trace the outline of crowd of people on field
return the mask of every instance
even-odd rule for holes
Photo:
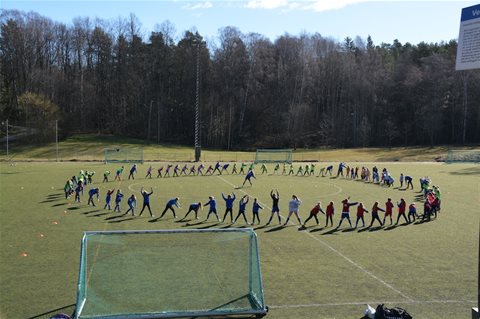
[[[371,213],[371,221],[368,227],[373,227],[376,220],[383,227],[389,218],[391,226],[393,224],[394,207],[397,207],[398,212],[395,225],[399,223],[402,217],[407,225],[417,220],[420,216],[422,221],[430,220],[432,216],[436,217],[441,205],[441,195],[440,188],[432,183],[429,177],[423,177],[419,179],[423,204],[423,214],[419,214],[415,203],[407,204],[403,197],[395,204],[390,197],[381,208],[377,200],[369,211],[361,201],[350,201],[350,197],[344,199],[341,203],[341,215],[336,229],[340,228],[346,218],[351,228],[358,228],[360,221],[365,228],[365,213]],[[247,206],[250,201],[250,196],[246,195],[238,200],[238,212],[235,218],[233,210],[237,197],[234,193],[228,194],[221,193],[222,198],[225,203],[225,210],[222,220],[218,214],[216,198],[212,195],[204,202],[194,202],[189,205],[185,215],[180,221],[185,221],[193,211],[195,219],[199,219],[199,211],[208,205],[209,209],[205,221],[213,214],[218,222],[225,221],[229,218],[232,225],[236,223],[241,216],[248,225],[260,224],[260,210],[265,209],[256,197],[251,200],[252,221],[249,222],[246,214]],[[298,211],[303,201],[294,194],[288,204],[288,214],[283,224],[279,206],[280,195],[277,189],[271,191],[269,195],[272,201],[271,214],[265,226],[269,226],[273,218],[277,216],[279,225],[287,226],[291,216],[295,215],[302,229],[306,229],[306,224],[313,218],[319,224],[318,213],[325,214],[325,227],[333,226],[333,217],[336,210],[334,201],[330,201],[324,210],[321,202],[317,202],[310,210],[307,218],[303,223]],[[170,176],[170,171],[173,166],[172,178],[187,175],[239,174],[246,174],[242,187],[247,181],[252,185],[251,179],[256,177],[254,170],[255,163],[248,164],[242,163],[238,171],[236,163],[228,170],[230,163],[222,164],[218,161],[214,166],[210,165],[207,170],[203,172],[204,164],[189,166],[185,163],[184,166],[167,164],[162,177],[163,166],[157,169],[157,178]],[[394,179],[386,168],[382,169],[381,174],[375,165],[371,170],[367,167],[351,167],[343,162],[338,164],[337,172],[335,176],[382,184],[391,187],[394,183]],[[94,171],[82,171],[68,179],[64,187],[65,199],[74,196],[74,202],[80,203],[86,186],[93,183]],[[177,218],[176,209],[181,208],[178,197],[171,198],[166,202],[165,207],[157,218],[153,213],[150,206],[150,198],[153,193],[152,187],[149,192],[142,187],[140,193],[142,197],[142,207],[137,216],[141,216],[147,208],[154,222],[160,219],[169,211]],[[104,209],[111,210],[112,200],[114,200],[114,212],[121,213],[121,205],[124,195],[120,189],[107,189],[105,196],[105,202]],[[295,175],[324,177],[328,175],[332,176],[333,165],[329,165],[320,169],[318,175],[315,175],[315,164],[311,163],[304,166],[300,165]],[[136,216],[137,199],[134,193],[127,198],[127,208],[123,215]],[[91,187],[88,191],[87,205],[95,206],[95,199],[100,202],[100,191],[98,187]],[[412,177],[401,173],[399,179],[399,189],[405,181],[405,189],[413,188]],[[134,179],[138,171],[137,165],[133,164],[129,171],[128,179]],[[123,165],[116,171],[114,181],[121,181],[124,167]],[[287,174],[287,165],[283,164],[282,175],[293,175],[293,166],[291,163]],[[356,208],[356,219],[354,227],[350,218],[350,209]],[[152,176],[153,167],[149,166],[144,177],[149,180]],[[110,173],[107,169],[103,175],[103,183],[108,183]],[[268,167],[263,163],[260,169],[262,174],[268,174]],[[276,164],[272,174],[277,174],[280,169],[280,164]],[[384,213],[383,220],[379,217],[379,211]]]

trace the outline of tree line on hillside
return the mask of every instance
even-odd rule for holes
[[[480,143],[480,70],[455,71],[456,41],[436,43],[403,44],[397,41],[375,45],[370,36],[366,39],[348,37],[339,42],[319,34],[282,35],[273,41],[257,33],[242,34],[235,26],[219,29],[218,36],[208,43],[197,31],[185,31],[177,42],[174,26],[166,20],[147,36],[142,36],[140,21],[133,15],[110,22],[79,17],[67,25],[32,12],[2,10],[0,17],[1,28],[0,47],[0,112],[2,119],[48,132],[57,118],[63,134],[93,132],[130,136],[156,141],[193,145],[197,80],[198,75],[202,146],[226,149],[240,149],[262,147],[351,147]]]

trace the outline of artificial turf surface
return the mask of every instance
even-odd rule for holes
[[[401,172],[414,176],[414,190],[403,190],[342,178],[261,175],[258,168],[253,187],[235,188],[243,182],[243,176],[234,175],[162,178],[143,179],[149,164],[140,165],[135,181],[101,183],[103,170],[115,171],[120,165],[91,163],[43,163],[21,162],[14,166],[4,163],[0,164],[0,198],[2,204],[0,218],[0,318],[32,318],[55,310],[69,312],[75,302],[78,276],[80,243],[84,231],[113,230],[215,228],[230,227],[228,223],[190,221],[181,224],[169,214],[154,223],[146,212],[142,217],[119,217],[114,213],[103,209],[106,190],[119,187],[126,196],[121,207],[126,211],[126,198],[132,193],[136,194],[141,208],[140,187],[153,188],[152,209],[157,218],[169,198],[179,197],[183,208],[177,209],[177,215],[183,217],[190,203],[200,201],[205,203],[210,195],[217,197],[219,214],[222,219],[225,206],[220,193],[234,192],[238,198],[246,194],[258,198],[265,208],[260,214],[262,225],[254,225],[259,239],[261,265],[266,302],[270,309],[267,318],[361,318],[368,302],[372,307],[380,303],[406,308],[415,318],[466,318],[477,301],[478,275],[480,180],[480,166],[473,164],[413,163],[376,163],[379,168],[387,167],[397,181]],[[344,221],[341,229],[324,228],[324,215],[318,227],[311,219],[306,230],[298,230],[296,218],[292,218],[288,227],[277,227],[276,218],[270,227],[261,226],[268,220],[271,201],[269,195],[271,188],[279,189],[281,214],[285,217],[290,196],[295,193],[303,201],[300,212],[303,221],[317,201],[321,201],[324,209],[330,200],[336,203],[335,224],[339,221],[341,200],[350,195],[352,201],[362,201],[368,210],[377,199],[382,205],[389,196],[396,202],[402,197],[409,203],[416,200],[419,188],[418,177],[428,176],[442,189],[442,209],[437,219],[430,222],[396,227],[351,230]],[[100,200],[95,207],[87,206],[86,194],[79,205],[73,202],[73,197],[65,200],[62,189],[65,181],[81,169],[96,171],[93,185],[86,185],[86,192],[92,186],[100,186]],[[199,214],[203,220],[209,208],[204,208]],[[251,221],[251,201],[246,208]],[[317,163],[317,169],[330,163]],[[370,215],[366,213],[366,223],[370,222]],[[233,210],[236,216],[238,199]],[[354,210],[350,217],[355,221]]]

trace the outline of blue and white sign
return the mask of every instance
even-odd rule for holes
[[[456,66],[456,70],[467,70],[480,68],[480,4],[462,9],[460,28],[457,51]]]

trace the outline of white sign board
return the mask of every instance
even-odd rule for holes
[[[480,4],[462,9],[460,29],[458,42],[456,64],[456,70],[467,70],[480,68]]]

